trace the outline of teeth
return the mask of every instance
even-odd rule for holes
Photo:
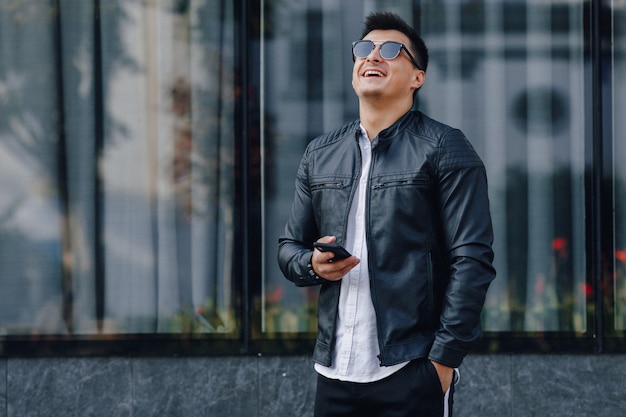
[[[373,70],[368,70],[367,72],[366,70],[365,76],[378,76],[382,77],[383,76],[382,72]]]

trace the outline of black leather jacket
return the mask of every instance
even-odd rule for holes
[[[366,209],[366,238],[368,243],[369,271],[372,300],[376,312],[381,366],[387,366],[422,357],[453,367],[459,366],[471,345],[481,337],[480,316],[488,286],[494,277],[492,242],[493,238],[484,165],[461,131],[439,123],[419,112],[410,111],[374,139]],[[358,144],[359,121],[354,121],[335,131],[316,138],[307,147],[298,169],[294,204],[283,236],[279,239],[278,262],[285,276],[299,286],[321,285],[318,313],[318,333],[313,360],[330,367],[341,284],[317,277],[311,269],[312,243],[322,236],[335,235],[339,244],[344,244],[349,211],[361,170],[360,151]]]

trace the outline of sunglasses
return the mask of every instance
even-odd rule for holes
[[[415,59],[405,45],[399,42],[391,41],[386,41],[379,44],[379,50],[381,57],[388,61],[394,59],[399,55],[401,50],[405,51],[413,64],[416,68],[421,70]],[[352,43],[353,58],[366,58],[375,49],[376,45],[372,40],[360,40]]]

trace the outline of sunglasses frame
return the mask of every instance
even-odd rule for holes
[[[364,39],[352,42],[352,46],[353,62],[357,58],[365,59],[376,47],[378,45],[381,57],[386,60],[392,60],[398,57],[401,51],[404,50],[413,64],[417,69],[422,70],[422,68],[418,65],[416,60],[408,49],[403,43],[395,41],[388,40],[378,44],[374,42],[370,40]],[[400,46],[396,55],[391,58],[387,58],[382,55],[382,47],[386,44],[392,44]],[[372,45],[372,48],[368,54],[364,56],[357,56],[354,52],[355,46],[361,43],[368,43]]]

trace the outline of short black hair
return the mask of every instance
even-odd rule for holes
[[[362,40],[369,32],[376,30],[395,30],[400,32],[407,36],[411,43],[410,47],[416,54],[416,59],[421,70],[426,71],[428,64],[428,51],[423,40],[414,28],[409,25],[401,18],[397,14],[389,12],[373,12],[366,18],[361,38]]]

